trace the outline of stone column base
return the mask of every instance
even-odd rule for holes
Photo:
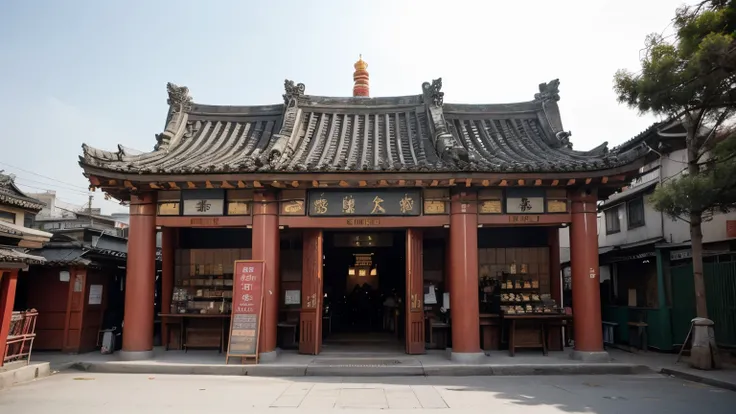
[[[144,360],[153,359],[154,355],[154,350],[144,351],[122,351],[122,350],[118,353],[120,359],[124,361],[129,361]]]
[[[259,362],[271,362],[275,361],[278,357],[280,351],[279,347],[274,350],[269,352],[261,353],[259,355]]]
[[[467,364],[478,364],[486,361],[487,356],[483,352],[471,353],[466,353],[454,352],[450,351],[450,360],[454,362],[462,363]]]
[[[585,362],[610,362],[611,360],[610,355],[605,351],[590,352],[584,351],[573,350],[570,355],[571,359],[578,360]]]

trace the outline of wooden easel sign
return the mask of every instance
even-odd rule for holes
[[[263,283],[265,264],[264,260],[238,260],[234,262],[233,287],[233,298],[229,336],[228,350],[226,356],[226,365],[230,358],[240,358],[241,364],[250,363],[257,364],[259,355],[258,351],[263,303]]]

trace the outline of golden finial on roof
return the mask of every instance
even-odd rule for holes
[[[354,65],[355,71],[353,76],[354,80],[353,97],[369,97],[369,75],[367,71],[368,64],[362,59],[362,54],[361,54],[358,61]]]

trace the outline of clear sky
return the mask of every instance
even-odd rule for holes
[[[612,88],[612,76],[618,68],[637,69],[646,34],[665,30],[682,0],[432,1],[369,0],[357,1],[136,0],[120,1],[79,0],[2,0],[0,4],[0,169],[17,174],[17,180],[27,191],[55,190],[61,200],[81,204],[87,201],[86,182],[76,161],[83,142],[102,149],[115,150],[118,144],[149,152],[155,143],[154,135],[163,130],[166,113],[166,81],[188,86],[196,103],[245,105],[280,103],[285,77],[306,84],[307,95],[351,96],[353,64],[361,53],[369,65],[372,96],[420,94],[422,82],[442,76],[446,103],[494,103],[532,100],[539,84],[559,77],[563,123],[577,149],[589,149],[607,140],[611,147],[632,137],[657,120],[617,104]],[[98,191],[93,204],[108,213],[122,209],[114,202],[105,202]]]

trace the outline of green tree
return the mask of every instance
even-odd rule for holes
[[[691,239],[697,316],[707,318],[702,252],[702,221],[715,211],[727,211],[735,206],[736,200],[736,139],[730,128],[736,108],[736,0],[710,0],[679,8],[672,20],[673,35],[652,34],[646,37],[640,72],[620,70],[614,76],[614,89],[620,102],[637,109],[642,113],[652,113],[673,120],[680,120],[687,131],[687,167],[681,176],[668,181],[657,189],[651,198],[654,208],[669,215],[689,222]]]

